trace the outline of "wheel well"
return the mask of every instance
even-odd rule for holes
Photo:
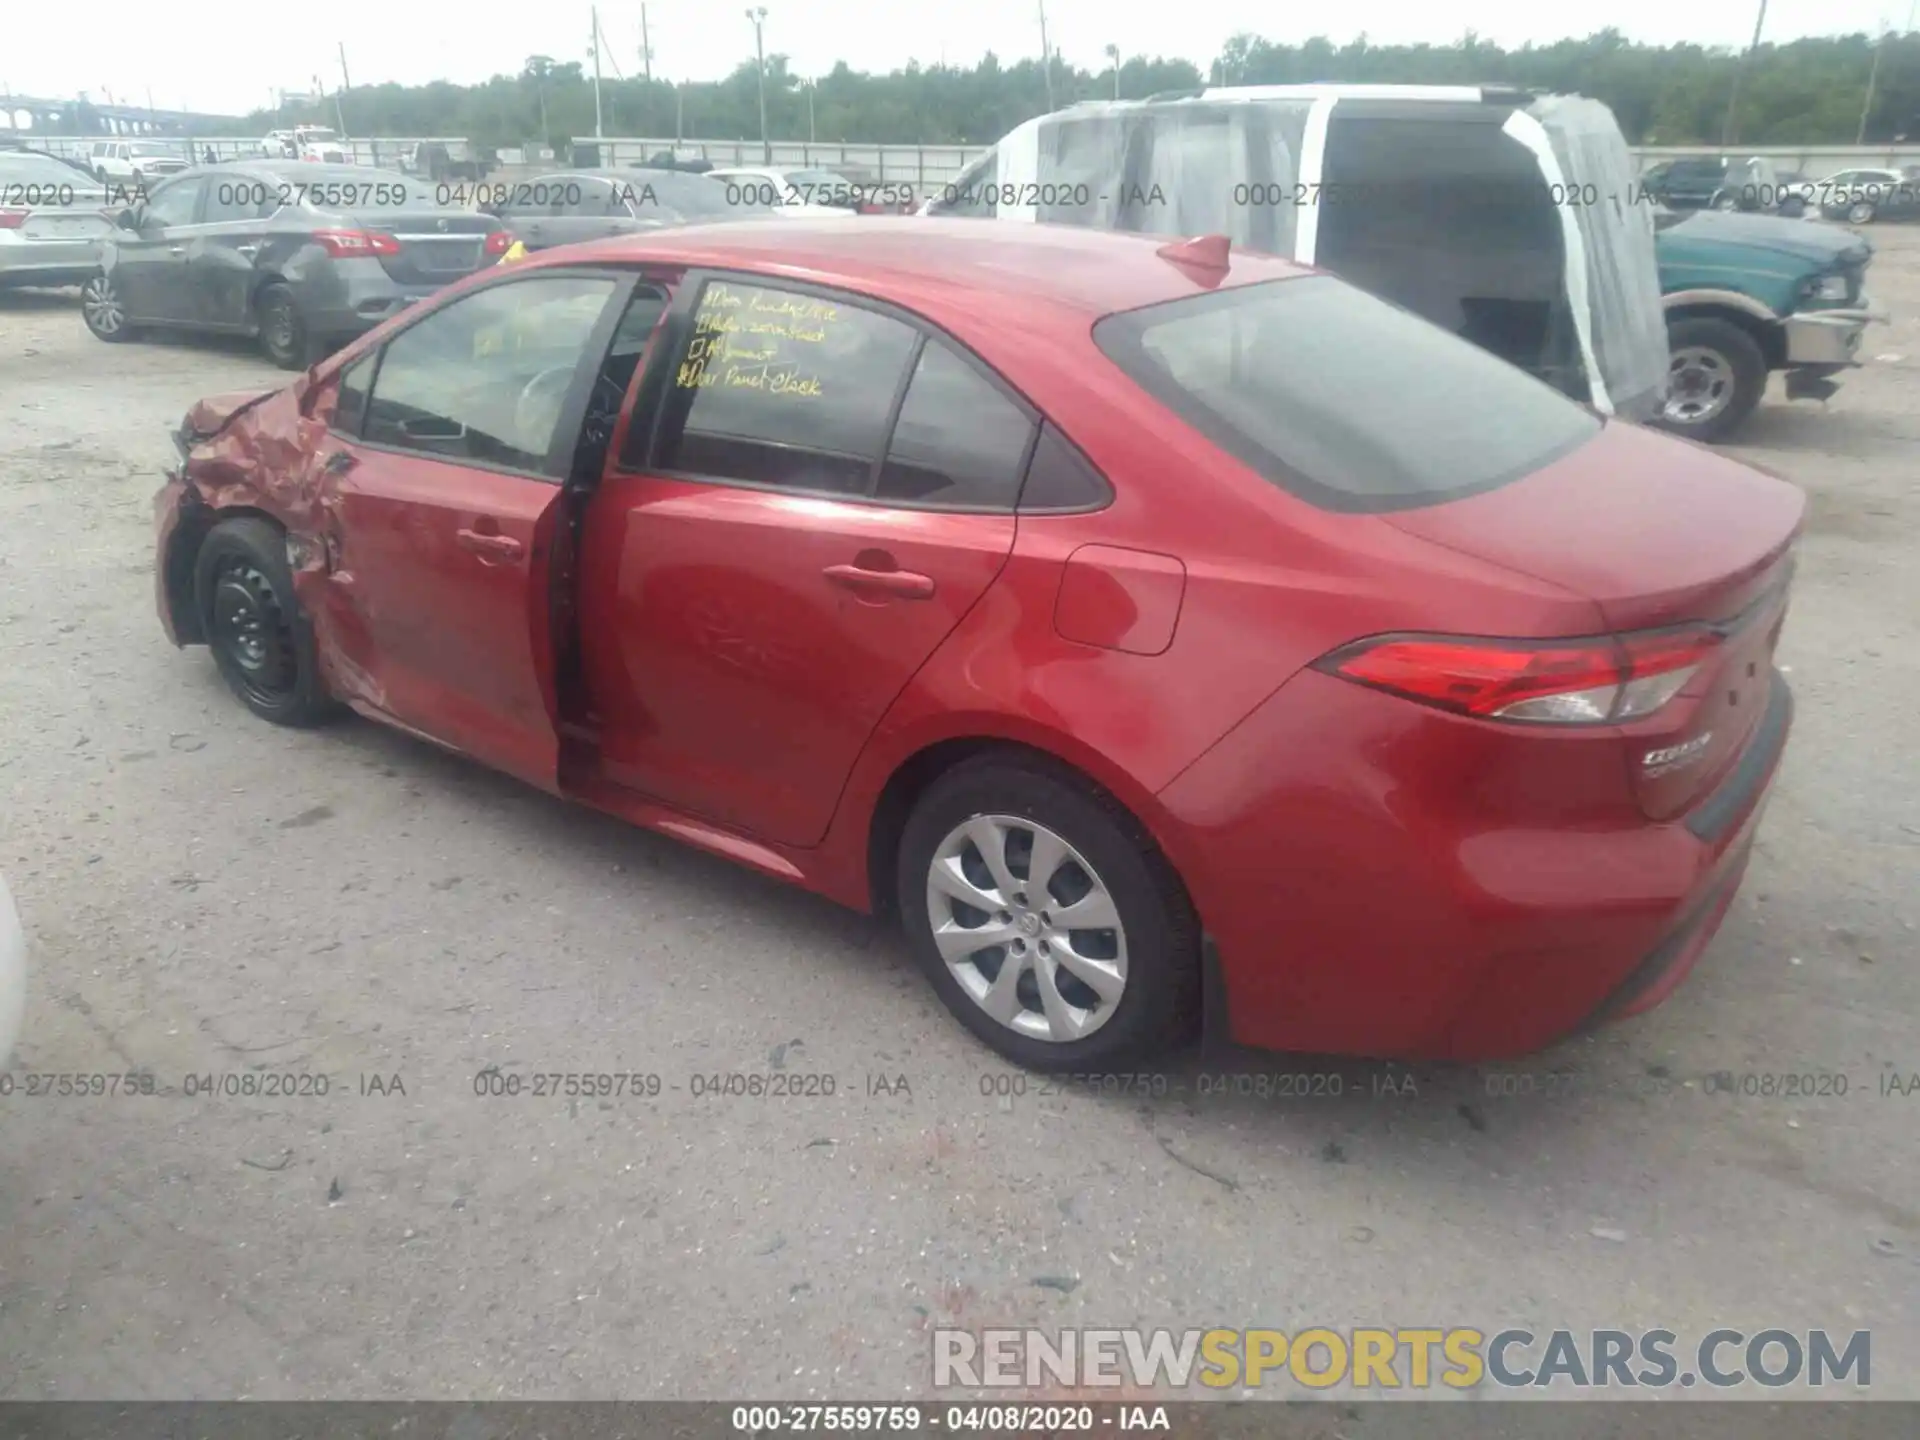
[[[1786,360],[1786,341],[1784,327],[1777,323],[1769,323],[1737,310],[1709,305],[1686,305],[1666,310],[1668,324],[1683,319],[1713,319],[1732,324],[1748,333],[1758,345],[1770,371],[1784,367]]]
[[[206,639],[193,593],[194,577],[198,554],[208,534],[219,524],[238,518],[257,518],[265,521],[284,534],[284,525],[267,511],[245,506],[232,506],[216,509],[203,505],[184,508],[164,559],[165,594],[175,633],[181,644],[204,644]]]
[[[910,756],[891,774],[875,806],[868,842],[868,884],[873,915],[889,920],[898,918],[897,871],[896,855],[906,824],[920,796],[941,777],[959,765],[986,753],[998,753],[1037,760],[1070,776],[1132,817],[1143,839],[1153,844],[1149,829],[1132,808],[1080,768],[1050,751],[1013,741],[986,737],[963,737],[936,743]],[[1175,880],[1185,888],[1176,871]]]

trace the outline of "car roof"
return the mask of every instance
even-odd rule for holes
[[[370,166],[316,163],[269,157],[249,158],[220,164],[219,173],[228,174],[237,172],[256,173],[323,183],[400,183],[417,188],[421,180],[398,171]],[[202,166],[197,173],[214,173],[212,167]]]
[[[785,220],[776,225],[738,220],[570,246],[556,264],[647,261],[678,266],[751,270],[766,276],[841,288],[920,311],[935,319],[959,317],[960,328],[1018,318],[1040,307],[1090,318],[1198,294],[1217,287],[1157,253],[1169,243],[1166,238],[1121,234],[1063,225],[1013,225],[963,217],[852,217]],[[1252,252],[1234,252],[1221,287],[1230,287],[1311,273],[1308,266]]]

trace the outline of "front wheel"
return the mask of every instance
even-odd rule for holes
[[[1766,359],[1753,335],[1733,322],[1711,317],[1690,317],[1669,324],[1670,360],[1667,395],[1658,423],[1671,432],[1705,442],[1716,441],[1731,432],[1751,413],[1764,393],[1768,371]]]
[[[129,322],[122,298],[111,276],[103,270],[86,280],[81,293],[81,306],[84,324],[96,338],[109,343],[121,343],[136,337],[136,331]]]
[[[1876,215],[1876,207],[1872,202],[1863,200],[1852,203],[1845,212],[1848,223],[1855,225],[1864,225],[1872,222]]]
[[[275,724],[302,727],[320,723],[338,710],[321,680],[313,630],[299,603],[287,561],[285,534],[267,520],[242,516],[219,524],[206,536],[196,557],[194,592],[202,630],[223,679],[251,712]]]
[[[1178,877],[1133,815],[1071,772],[1017,753],[992,753],[964,763],[937,780],[917,802],[903,833],[897,860],[897,894],[911,945],[944,1003],[971,1032],[1008,1059],[1037,1071],[1096,1070],[1139,1062],[1187,1035],[1197,1017],[1200,966],[1198,922]]]

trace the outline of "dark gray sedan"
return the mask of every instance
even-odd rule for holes
[[[300,369],[445,285],[496,261],[512,238],[488,216],[439,203],[433,187],[413,177],[372,168],[264,160],[190,170],[153,187],[142,203],[122,213],[104,245],[99,268],[84,284],[81,303],[86,326],[100,339],[117,343],[152,328],[257,336],[267,356],[286,369]]]
[[[774,207],[708,176],[653,169],[566,171],[515,182],[485,182],[461,188],[473,192],[485,212],[493,216],[531,251],[691,223],[775,216]]]

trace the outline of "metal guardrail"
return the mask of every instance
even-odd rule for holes
[[[970,162],[992,147],[980,145],[909,145],[774,141],[769,148],[754,140],[674,139],[670,137],[580,137],[573,140],[573,165],[638,166],[665,150],[682,159],[705,159],[718,166],[771,164],[776,167],[850,169],[864,182],[909,185],[923,196],[954,180]],[[1643,169],[1660,160],[1681,156],[1719,155],[1766,158],[1782,171],[1796,171],[1814,179],[1855,168],[1899,168],[1920,165],[1920,143],[1880,146],[1634,147],[1635,157]],[[211,153],[218,162],[259,156],[261,137],[146,138],[143,143],[164,144],[199,164]],[[415,144],[434,142],[453,148],[469,143],[462,137],[355,138],[345,142],[357,164],[392,168]],[[129,137],[46,137],[35,142],[22,131],[20,136],[53,152],[84,158],[95,142]]]

